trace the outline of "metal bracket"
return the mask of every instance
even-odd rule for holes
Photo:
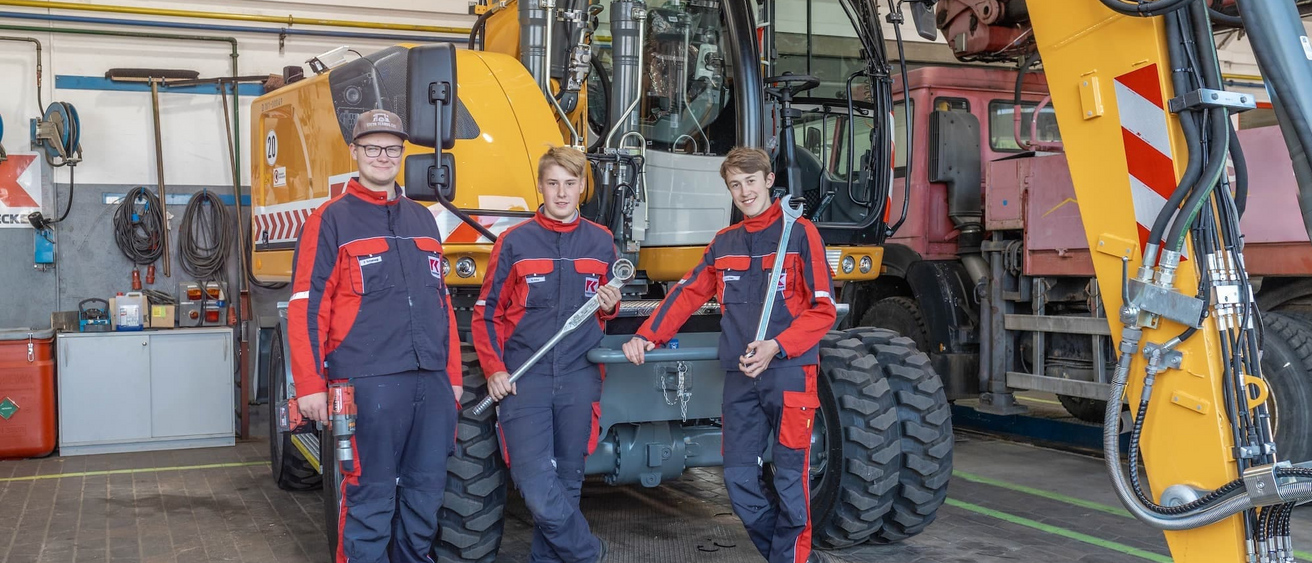
[[[1168,107],[1172,113],[1178,113],[1182,111],[1196,109],[1224,108],[1237,112],[1242,112],[1256,108],[1256,100],[1252,95],[1204,88],[1187,93],[1182,96],[1169,100]]]
[[[1144,347],[1143,352],[1144,356],[1148,357],[1160,350],[1161,356],[1161,365],[1167,368],[1176,369],[1180,369],[1182,365],[1183,354],[1180,351],[1172,349],[1166,349],[1163,345],[1155,343],[1147,343]]]
[[[1291,483],[1293,479],[1279,479],[1276,475],[1276,468],[1288,468],[1293,466],[1288,462],[1280,462],[1275,464],[1271,464],[1250,468],[1243,473],[1243,479],[1245,487],[1254,506],[1268,506],[1287,503],[1287,500],[1283,498],[1278,489],[1279,485]]]
[[[1201,328],[1203,316],[1207,303],[1202,300],[1182,294],[1177,291],[1132,278],[1127,281],[1127,298],[1140,311],[1151,313],[1190,327]]]

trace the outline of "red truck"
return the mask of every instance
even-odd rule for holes
[[[999,68],[934,66],[910,71],[908,78],[909,99],[902,99],[902,80],[894,78],[896,141],[905,140],[903,113],[910,107],[914,136],[910,179],[901,153],[897,159],[891,210],[901,210],[906,192],[907,220],[886,243],[882,275],[873,281],[848,283],[840,293],[851,309],[848,324],[889,328],[913,338],[931,357],[951,399],[979,398],[979,410],[993,414],[1017,414],[1026,409],[1013,398],[1016,390],[1054,392],[1073,416],[1099,422],[1115,357],[1065,156],[1060,153],[1060,134],[1042,73]],[[1288,459],[1312,458],[1312,417],[1279,415],[1283,412],[1312,413],[1312,248],[1302,222],[1291,164],[1277,126],[1238,130],[1246,161],[1248,196],[1242,223],[1246,258],[1265,328],[1262,371],[1271,384],[1277,445]],[[841,177],[847,166],[845,125],[820,118],[802,119],[798,133],[802,150],[829,174]]]

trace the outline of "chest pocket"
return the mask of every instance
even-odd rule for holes
[[[344,246],[344,251],[347,256],[345,267],[353,290],[357,295],[365,295],[389,289],[394,286],[393,271],[396,266],[397,253],[390,251],[390,246],[387,240],[382,238],[370,238],[351,242]]]
[[[581,305],[596,294],[607,271],[607,265],[599,260],[589,259],[580,259],[572,261],[576,273],[575,280],[569,283],[577,283],[577,289],[567,288],[567,293],[573,297],[575,306]]]
[[[780,280],[773,290],[774,296],[782,296],[785,302],[791,299],[800,289],[802,283],[801,258],[795,254],[786,254]],[[762,260],[761,284],[768,284],[771,270],[774,264],[774,255],[772,254]]]
[[[409,259],[414,263],[411,265],[423,280],[425,286],[441,289],[445,287],[444,279],[445,273],[442,262],[441,245],[437,240],[430,238],[414,238],[413,242],[417,251],[416,256]]]
[[[760,298],[759,292],[758,273],[750,268],[752,258],[744,256],[732,256],[715,258],[714,265],[719,274],[718,300],[724,304],[736,304],[747,303]]]
[[[555,271],[554,259],[526,259],[517,263],[515,267],[515,275],[519,276],[527,294],[524,302],[526,308],[544,308],[557,306],[559,296],[559,276]]]

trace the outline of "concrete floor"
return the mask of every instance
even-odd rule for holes
[[[317,492],[289,493],[277,489],[269,476],[266,442],[256,439],[226,448],[89,456],[0,462],[0,563],[121,561],[168,562],[240,561],[253,563],[329,561],[323,536],[321,495]],[[920,535],[897,545],[865,545],[832,553],[834,561],[887,563],[1028,561],[1059,562],[1108,562],[1170,561],[1163,536],[1136,523],[1119,507],[1099,459],[959,432],[949,502],[940,510],[938,520]],[[695,470],[659,488],[611,487],[592,482],[584,488],[583,508],[595,531],[610,543],[613,563],[699,562],[718,563],[761,561],[729,508],[718,470]],[[526,562],[532,524],[521,501],[512,493],[499,562]],[[1294,529],[1302,561],[1312,561],[1312,510],[1305,508],[1296,514]]]

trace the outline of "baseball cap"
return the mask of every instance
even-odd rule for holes
[[[352,142],[362,136],[375,133],[388,133],[398,136],[403,140],[409,140],[400,117],[396,114],[387,110],[375,109],[360,114],[353,129]]]

